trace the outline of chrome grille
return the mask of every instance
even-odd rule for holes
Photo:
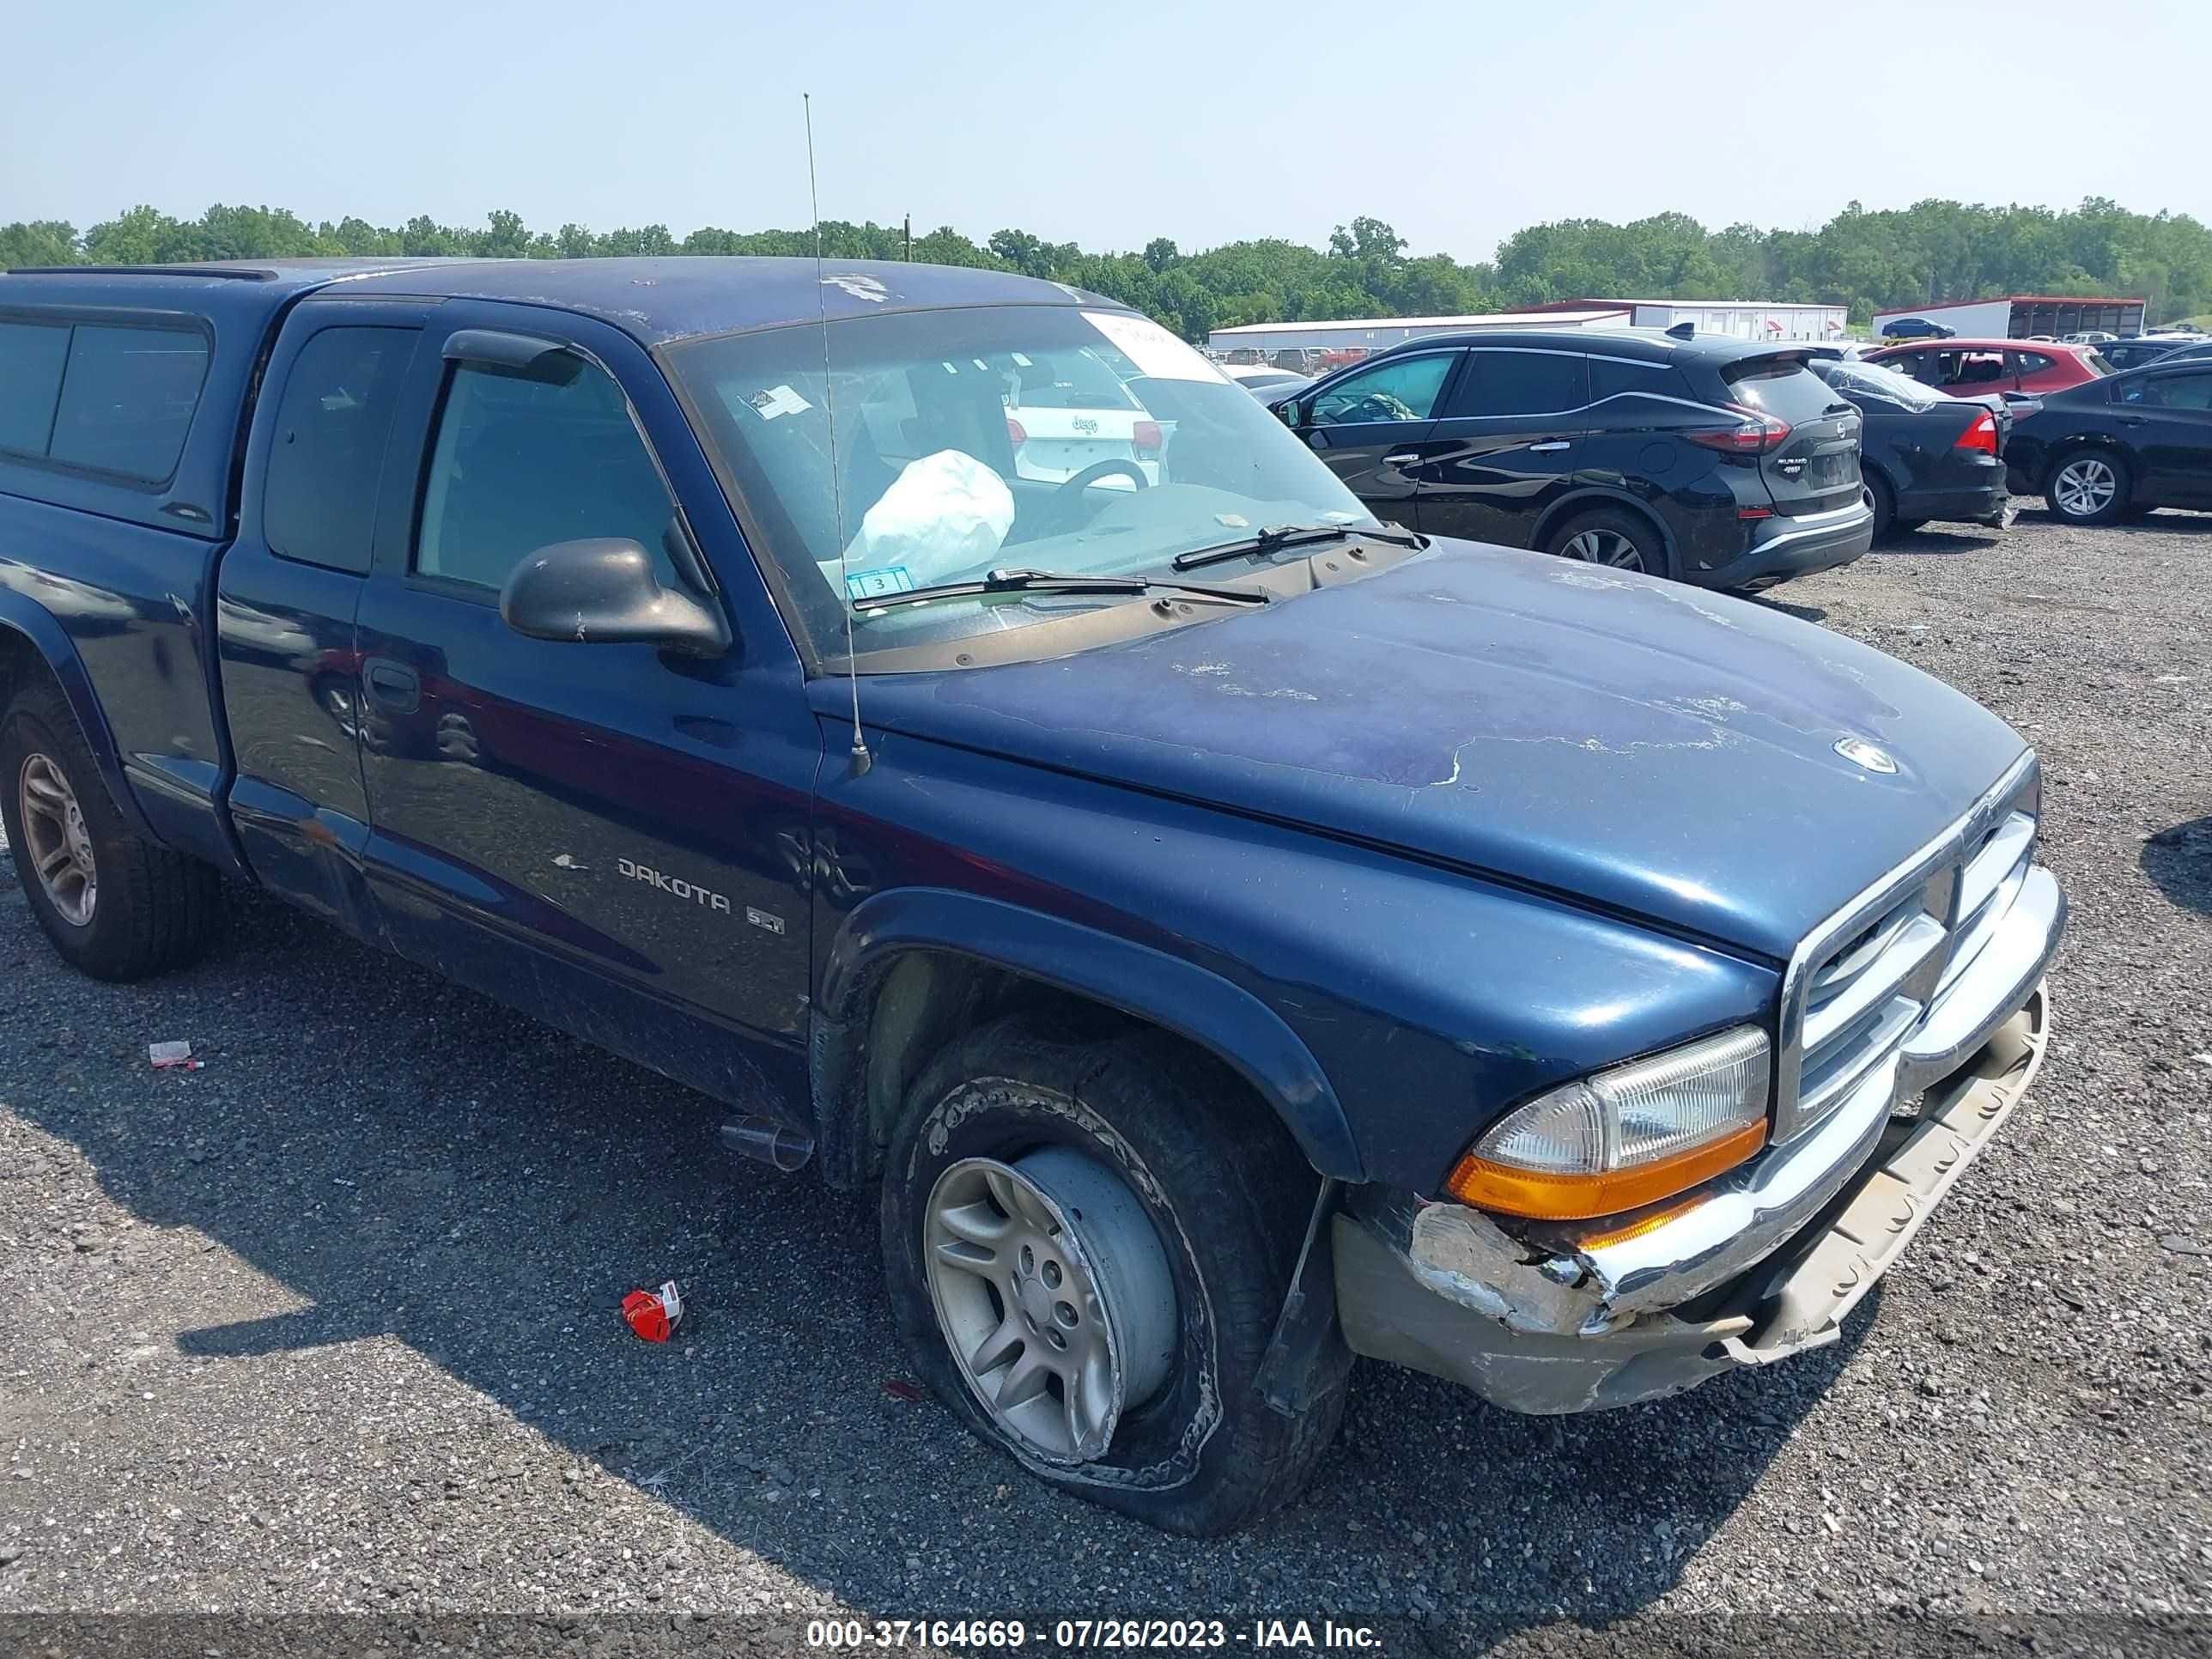
[[[1954,828],[1836,914],[1799,948],[1784,983],[1774,1140],[1787,1143],[1815,1126],[1880,1068],[1896,1069],[1899,1051],[1934,1002],[1986,944],[2026,878],[2033,847],[2040,775],[2030,753]]]

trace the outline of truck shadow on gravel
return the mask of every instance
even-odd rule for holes
[[[2172,826],[2146,839],[2140,859],[2144,873],[2176,906],[2212,915],[2212,814]]]
[[[54,1086],[14,1090],[13,1109],[81,1149],[183,1303],[173,1328],[151,1332],[186,1357],[188,1384],[252,1433],[252,1401],[276,1388],[267,1358],[393,1337],[553,1443],[531,1455],[514,1498],[604,1561],[632,1541],[641,1492],[860,1611],[890,1616],[994,1613],[1380,1618],[1423,1627],[1450,1645],[1564,1617],[1602,1623],[1668,1593],[1840,1372],[1869,1321],[1862,1311],[1842,1344],[1762,1374],[1729,1376],[1682,1398],[1598,1417],[1542,1420],[1504,1414],[1428,1377],[1363,1364],[1341,1437],[1306,1497],[1242,1538],[1204,1542],[1167,1537],[1042,1489],[910,1388],[879,1288],[874,1204],[710,1152],[716,1109],[687,1091],[250,896],[234,896],[231,944],[195,972],[135,988],[71,981],[39,993],[76,1028],[53,1034]],[[517,1449],[499,1413],[420,1450],[395,1441],[381,1473],[338,1408],[319,1449],[349,1482],[446,1488],[457,1437],[499,1435],[482,1460]],[[305,1308],[214,1325],[187,1312],[199,1234],[294,1291]],[[632,1337],[617,1313],[624,1292],[677,1279],[689,1310],[676,1341],[656,1346]],[[0,961],[20,982],[58,975],[21,901],[0,905]],[[657,1579],[670,1608],[696,1605],[683,1573],[643,1563],[601,1583],[624,1606]],[[207,1065],[191,1075],[148,1073],[144,1041],[191,1037]],[[1813,1539],[1820,1504],[1802,1494],[1768,1498],[1766,1525]],[[420,1532],[378,1540],[431,1600],[441,1596],[435,1561],[408,1561]],[[167,1445],[104,1448],[109,1461],[168,1456]]]

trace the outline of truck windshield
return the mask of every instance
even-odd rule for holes
[[[795,622],[821,657],[842,656],[849,609],[856,656],[1022,626],[1103,605],[1145,602],[1126,592],[1006,592],[876,609],[868,601],[1013,568],[1090,575],[1171,574],[1176,554],[1237,541],[1278,525],[1375,526],[1363,505],[1266,408],[1164,329],[1131,313],[1075,307],[1006,306],[910,313],[837,320],[824,331],[810,324],[683,343],[665,354],[764,546]],[[1233,585],[1240,566],[1232,562],[1208,576]]]

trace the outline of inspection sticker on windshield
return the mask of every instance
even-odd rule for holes
[[[900,565],[848,574],[845,579],[849,599],[855,602],[912,591],[915,585],[907,568]]]
[[[1227,380],[1203,356],[1149,319],[1132,314],[1084,311],[1079,314],[1136,365],[1143,374],[1157,378],[1220,383]]]
[[[758,392],[746,400],[764,420],[772,420],[784,415],[800,413],[813,406],[787,383]]]

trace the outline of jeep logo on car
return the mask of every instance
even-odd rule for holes
[[[624,858],[617,858],[617,869],[623,876],[654,885],[659,890],[678,898],[692,901],[709,908],[726,914],[732,911],[730,902],[724,896]]]
[[[1094,435],[1099,431],[1100,424],[1096,419],[1080,416],[1073,418],[1072,424],[1075,431],[1085,435]]]

